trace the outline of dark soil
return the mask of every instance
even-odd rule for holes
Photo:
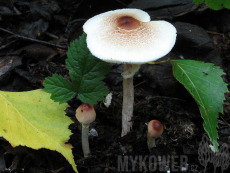
[[[57,0],[8,0],[0,0],[0,90],[7,91],[27,91],[42,88],[45,78],[54,74],[59,74],[70,80],[68,71],[65,65],[66,53],[70,42],[78,38],[83,33],[82,26],[86,20],[93,16],[106,11],[124,8],[137,8],[148,12],[153,20],[166,20],[173,24],[177,29],[178,34],[175,46],[169,54],[161,59],[189,59],[214,63],[222,68],[226,74],[222,77],[229,87],[230,77],[230,10],[225,9],[218,11],[211,10],[203,4],[197,6],[189,0],[170,1],[166,0],[157,1],[143,0],[96,0],[69,0],[65,1]],[[75,122],[69,126],[73,134],[69,141],[73,146],[73,154],[79,172],[103,173],[128,172],[153,172],[149,167],[153,163],[151,159],[170,155],[171,161],[169,167],[172,172],[205,172],[205,167],[198,161],[198,149],[204,134],[203,123],[197,104],[182,85],[175,79],[172,73],[172,67],[170,62],[156,65],[143,65],[134,78],[135,96],[133,123],[133,128],[129,134],[121,138],[122,82],[122,78],[120,74],[123,70],[123,65],[111,64],[112,70],[106,77],[105,81],[109,89],[113,94],[112,102],[109,108],[105,108],[103,101],[94,106],[97,113],[97,119],[90,125],[91,133],[89,139],[91,156],[84,159],[81,147],[81,124],[75,119],[75,111],[82,102],[77,98],[73,99],[68,102],[70,106],[66,111],[67,115]],[[45,149],[35,150],[24,147],[17,147],[13,149],[8,142],[0,137],[0,172],[53,173],[62,172],[73,173],[72,167],[61,154]],[[218,123],[219,145],[226,144],[230,148],[230,94],[225,92],[224,113],[219,115]],[[147,144],[147,123],[153,119],[159,120],[164,125],[164,134],[156,140],[157,147],[149,150]],[[215,169],[214,164],[207,163],[206,173],[213,173]],[[159,170],[159,164],[155,172],[168,172],[165,170]],[[128,167],[122,167],[127,157]],[[133,168],[132,162],[136,157],[137,162]],[[187,164],[182,164],[183,158],[187,158]],[[221,167],[217,167],[215,172],[221,172]],[[230,167],[223,172],[230,172]],[[183,171],[179,171],[186,167]]]

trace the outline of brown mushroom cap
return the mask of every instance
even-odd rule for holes
[[[156,138],[158,138],[163,132],[163,127],[161,123],[159,121],[155,120],[151,120],[148,124],[148,133],[149,137]]]
[[[135,9],[121,9],[100,14],[90,19],[84,24],[83,29],[87,36],[87,45],[92,54],[97,57],[103,60],[108,62],[123,63],[133,63],[140,64],[156,60],[167,54],[171,50],[175,43],[176,37],[176,31],[175,27],[171,24],[165,21],[150,21],[150,16],[145,12],[141,10]]]
[[[85,103],[81,105],[77,108],[75,115],[79,122],[84,125],[87,125],[91,123],[95,120],[96,116],[96,113],[93,106],[91,104]]]

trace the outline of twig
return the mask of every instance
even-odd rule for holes
[[[2,45],[0,48],[0,50],[2,50],[6,48],[16,42],[18,40],[15,40],[5,45]],[[1,56],[1,55],[0,54],[0,56]]]
[[[155,64],[159,64],[167,62],[170,62],[170,59],[166,59],[168,60],[164,60],[159,62],[148,62],[148,64],[153,64],[151,65]]]
[[[0,54],[0,57],[7,56],[19,56],[21,54],[19,53],[2,53],[4,54]]]
[[[134,88],[140,85],[141,85],[147,81],[143,81],[134,86]]]
[[[54,39],[58,39],[58,36],[57,36],[46,31],[45,34],[50,37]]]
[[[119,0],[115,0],[125,6],[127,8],[129,7],[124,3]]]
[[[17,15],[21,15],[22,13],[14,6],[13,5],[13,9]]]
[[[21,156],[17,155],[13,158],[13,159],[12,163],[10,167],[8,169],[10,172],[16,169],[19,169],[17,168],[19,163],[21,160]]]
[[[0,31],[7,32],[5,33],[12,34],[13,36],[13,37],[25,40],[34,42],[50,46],[62,49],[66,49],[67,51],[68,47],[67,46],[63,46],[56,44],[51,43],[39,40],[27,37],[19,35],[5,29],[1,28],[0,27]]]
[[[45,154],[46,158],[47,159],[49,164],[51,168],[51,170],[54,170],[53,165],[45,150],[43,148],[43,153]]]
[[[226,124],[226,125],[230,127],[230,126],[226,121],[221,115],[219,115],[221,118]]]
[[[224,35],[224,34],[216,32],[206,30],[206,32],[211,34],[218,35]]]
[[[165,96],[152,96],[152,98],[161,98],[175,100],[184,102],[186,101],[178,98],[174,98]]]
[[[56,173],[57,173],[66,169],[67,168],[63,167],[57,170],[51,172]]]

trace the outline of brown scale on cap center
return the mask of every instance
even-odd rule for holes
[[[85,103],[81,105],[81,112],[86,111],[91,111],[93,109],[92,105],[88,104],[89,103]]]
[[[154,129],[158,132],[160,132],[162,129],[163,128],[160,122],[158,121],[154,121],[152,124],[153,129]]]
[[[133,17],[128,16],[125,16],[118,18],[117,23],[118,27],[122,29],[130,30],[135,29],[140,27],[140,21],[137,21],[139,20],[133,18]]]

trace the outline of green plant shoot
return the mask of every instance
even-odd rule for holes
[[[44,89],[46,92],[51,93],[51,98],[56,102],[62,103],[66,102],[74,97],[78,94],[78,96],[83,103],[95,104],[99,101],[103,100],[105,96],[109,93],[109,91],[105,84],[102,80],[104,79],[106,74],[111,70],[109,64],[93,56],[87,47],[86,40],[86,35],[85,33],[80,37],[80,41],[76,40],[72,42],[68,50],[67,54],[68,58],[66,61],[66,66],[69,70],[69,74],[71,78],[72,83],[66,79],[61,76],[56,74],[51,77],[47,77],[43,84],[45,88]]]

